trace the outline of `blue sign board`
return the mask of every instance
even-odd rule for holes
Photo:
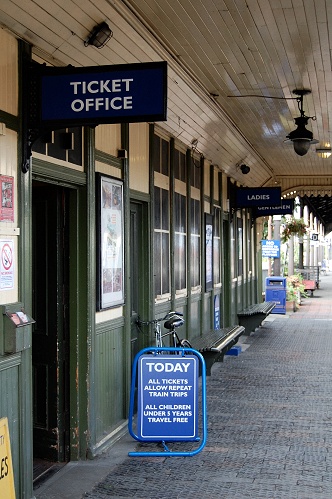
[[[262,257],[279,258],[280,258],[280,240],[263,240],[261,241],[262,245]]]
[[[138,363],[138,401],[137,430],[139,439],[152,441],[161,440],[169,441],[174,440],[196,440],[198,432],[198,391],[199,359],[194,355],[148,355],[140,356]]]
[[[236,188],[236,208],[246,207],[267,206],[281,206],[281,187],[273,187],[271,188]]]
[[[215,295],[214,300],[214,329],[216,330],[220,329],[220,295]]]
[[[42,124],[62,123],[64,126],[75,125],[128,122],[149,121],[162,121],[166,119],[167,103],[167,62],[158,62],[156,63],[142,63],[123,65],[87,67],[78,68],[70,67],[61,68],[43,67],[39,70],[41,91],[40,118]]]
[[[253,216],[256,217],[264,216],[269,215],[278,215],[293,214],[294,208],[294,199],[291,199],[287,200],[282,200],[281,205],[271,206],[262,206],[258,207],[258,206],[253,209]]]

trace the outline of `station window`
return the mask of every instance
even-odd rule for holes
[[[186,158],[185,154],[175,149],[174,152],[174,175],[175,179],[177,179],[185,183],[186,181]]]
[[[238,276],[241,276],[243,273],[243,223],[242,219],[239,218],[237,219],[238,233],[237,241],[238,245],[238,249],[237,253],[238,259]]]
[[[174,283],[176,292],[185,292],[187,285],[186,279],[187,273],[187,208],[186,185],[187,172],[186,171],[186,154],[176,149],[174,149],[173,159],[175,184],[174,203],[173,209],[174,211],[174,269],[175,281]]]
[[[152,160],[152,166],[155,173],[154,186],[154,273],[155,295],[157,298],[167,296],[170,292],[170,211],[169,192],[168,188],[169,182],[169,143],[157,135],[153,135]]]
[[[192,158],[191,163],[191,186],[196,188],[200,190],[201,188],[201,164],[200,160],[196,158]]]
[[[175,221],[174,256],[175,289],[178,291],[186,289],[186,245],[187,240],[186,225],[186,197],[176,192],[174,198]]]
[[[200,247],[200,236],[201,232],[200,213],[200,202],[196,199],[191,198],[191,273],[191,286],[192,288],[200,286]]]
[[[214,284],[217,285],[221,283],[221,270],[220,266],[221,262],[221,242],[220,233],[221,215],[221,211],[219,207],[214,207],[214,214],[213,221],[214,219],[213,236],[213,266],[214,280]]]
[[[82,127],[75,127],[52,131],[50,131],[43,135],[36,140],[33,145],[33,151],[44,155],[53,158],[81,166],[83,165],[83,148],[82,146],[83,142],[82,135],[83,131]]]

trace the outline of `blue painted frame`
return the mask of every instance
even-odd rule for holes
[[[162,442],[164,449],[163,453],[159,451],[137,452],[131,452],[127,455],[136,457],[149,456],[193,456],[199,453],[203,449],[206,444],[207,438],[207,415],[206,392],[206,370],[204,358],[198,351],[191,348],[157,347],[147,347],[139,352],[135,357],[132,370],[132,375],[130,397],[129,415],[128,422],[128,429],[131,436],[135,439],[141,442],[149,441]],[[191,451],[184,451],[182,452],[169,450],[164,440],[156,439],[157,440],[145,439],[138,436],[133,429],[136,383],[138,364],[140,357],[145,354],[153,354],[157,356],[161,352],[170,353],[175,353],[184,357],[187,354],[193,354],[198,358],[201,366],[201,374],[202,380],[201,384],[202,402],[201,401],[202,413],[201,417],[202,425],[202,438],[197,437],[196,440],[201,442],[198,448]],[[173,438],[172,441],[183,441],[183,438],[179,439]]]

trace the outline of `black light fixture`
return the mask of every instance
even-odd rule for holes
[[[243,163],[240,167],[241,172],[244,174],[248,174],[250,171],[250,167],[248,165],[244,164]]]
[[[319,148],[316,148],[316,152],[319,157],[326,159],[330,157],[332,153],[332,150],[329,144],[327,146]]]
[[[309,130],[305,129],[309,119],[315,120],[316,116],[310,117],[305,116],[303,109],[303,96],[311,93],[311,91],[307,89],[296,89],[291,92],[298,96],[296,99],[298,103],[298,107],[300,112],[300,116],[294,119],[297,128],[288,134],[286,142],[291,141],[293,142],[294,150],[298,155],[302,156],[306,154],[309,150],[311,144],[315,144],[320,141],[313,139],[313,133]]]
[[[91,33],[89,37],[84,43],[85,46],[92,45],[99,49],[103,48],[112,37],[113,33],[106,22],[102,22],[102,23],[96,26]]]

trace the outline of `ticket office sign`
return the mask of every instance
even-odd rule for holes
[[[74,126],[85,125],[96,125],[104,123],[136,122],[149,121],[164,121],[167,117],[167,62],[161,62],[89,67],[80,68],[70,67],[61,68],[43,67],[38,70],[40,91],[39,99],[40,123],[44,125]]]
[[[138,362],[138,415],[137,432],[140,440],[155,441],[163,440],[170,441],[196,440],[198,433],[198,391],[199,359],[194,355],[182,356],[176,355],[142,355]]]

